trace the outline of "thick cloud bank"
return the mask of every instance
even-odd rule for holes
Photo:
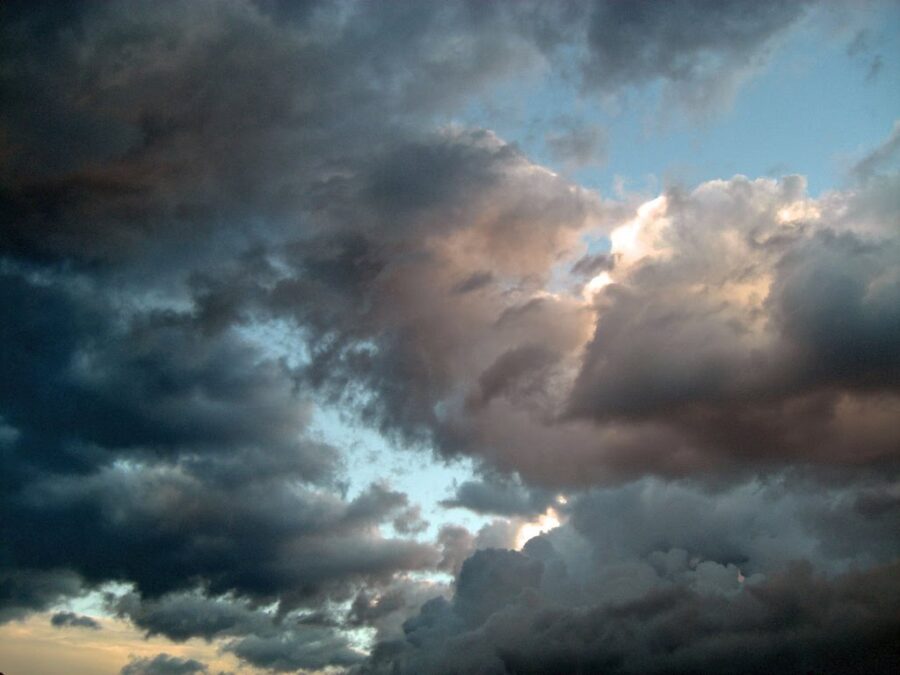
[[[773,672],[890,672],[900,664],[896,635],[899,628],[900,588],[896,582],[900,524],[896,505],[872,511],[851,489],[823,492],[815,486],[782,483],[746,485],[715,495],[649,480],[628,486],[591,492],[567,507],[570,523],[529,541],[522,552],[497,549],[481,550],[465,561],[457,577],[453,600],[433,599],[403,625],[403,637],[381,642],[359,672],[412,673]]]

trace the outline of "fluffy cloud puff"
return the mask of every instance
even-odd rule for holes
[[[626,487],[594,491],[564,507],[570,523],[528,542],[522,552],[494,549],[479,551],[466,560],[457,576],[453,599],[435,598],[404,624],[404,637],[381,642],[358,672],[422,673],[617,672],[765,672],[774,666],[787,671],[824,670],[855,673],[861,667],[887,673],[900,659],[892,636],[897,630],[896,556],[899,550],[895,506],[876,515],[862,507],[854,489],[827,490],[784,482],[741,486],[716,495],[682,485],[645,481]],[[834,543],[855,535],[855,541],[843,547]]]
[[[184,659],[162,653],[152,658],[135,658],[122,668],[121,675],[194,675],[209,672],[206,665],[194,659]]]
[[[565,486],[653,473],[664,475],[732,474],[795,463],[813,467],[894,467],[899,441],[890,428],[898,403],[897,235],[891,226],[894,210],[881,184],[809,198],[801,178],[751,180],[739,177],[704,184],[689,192],[673,190],[628,212],[624,205],[596,204],[593,219],[576,219],[572,233],[585,233],[595,226],[610,232],[611,248],[599,272],[582,287],[575,276],[567,290],[546,290],[554,269],[572,263],[580,275],[584,261],[561,262],[578,252],[572,238],[560,238],[558,225],[534,244],[517,236],[501,247],[489,277],[478,251],[493,250],[492,229],[511,236],[505,213],[499,220],[469,220],[463,212],[452,231],[437,230],[401,263],[362,243],[336,249],[330,258],[275,286],[266,303],[272,312],[290,312],[299,325],[322,326],[311,364],[300,371],[305,382],[344,395],[362,385],[363,414],[387,432],[397,431],[408,439],[428,438],[447,454],[470,453],[505,471],[519,471],[529,482]],[[542,208],[564,218],[575,195],[531,190],[524,223],[540,233]],[[295,299],[313,295],[310,284],[344,308],[330,321],[319,307],[311,317]],[[357,292],[328,280],[333,263],[366,280],[362,304]],[[521,187],[482,188],[499,206]],[[504,171],[514,170],[519,161],[509,157]]]
[[[101,627],[99,623],[90,617],[76,614],[72,612],[57,612],[52,615],[51,620],[51,624],[55,627],[74,627],[85,628],[95,630],[99,630]]]
[[[706,594],[680,589],[656,591],[636,601],[600,606],[567,608],[536,592],[527,579],[520,579],[514,598],[484,622],[467,624],[456,605],[426,604],[418,621],[408,623],[405,643],[380,645],[369,665],[358,672],[387,673],[477,673],[608,672],[618,673],[723,672],[756,673],[777,669],[795,672],[822,669],[832,672],[890,672],[900,660],[893,637],[898,627],[895,618],[899,603],[893,578],[897,571],[896,565],[828,580],[816,576],[800,565],[769,581],[753,585],[734,595]],[[512,553],[527,566],[528,556]],[[490,573],[473,567],[472,573]]]

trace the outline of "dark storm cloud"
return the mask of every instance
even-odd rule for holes
[[[197,637],[208,640],[225,635],[242,635],[250,633],[273,631],[276,627],[275,616],[249,606],[248,602],[226,597],[212,598],[198,593],[166,595],[160,598],[143,600],[135,593],[109,598],[110,608],[120,616],[129,618],[135,626],[145,631],[148,636],[163,635],[179,643]]]
[[[210,597],[200,593],[170,594],[157,599],[141,599],[136,593],[109,599],[110,608],[122,617],[126,617],[149,636],[162,635],[179,643],[199,636],[207,641],[217,640],[223,650],[233,653],[245,662],[263,668],[287,671],[320,668],[329,665],[348,665],[360,660],[361,654],[351,648],[346,637],[339,629],[343,623],[325,613],[316,614],[290,612],[282,614],[258,607],[232,596]]]
[[[99,623],[90,617],[70,612],[57,612],[52,615],[50,621],[53,626],[58,628],[67,627],[77,627],[95,630],[99,630],[101,627]]]
[[[416,614],[423,603],[437,596],[449,594],[449,589],[445,584],[432,581],[420,581],[407,578],[396,580],[390,585],[380,589],[363,589],[355,597],[346,616],[347,626],[357,627],[366,626],[375,628],[377,640],[397,639],[403,635],[403,625],[407,619]]]
[[[194,455],[191,461],[202,465],[212,453],[222,460],[211,467],[224,478],[240,468],[231,464],[239,459],[245,467],[315,480],[327,479],[337,463],[336,449],[300,438],[309,414],[295,394],[285,368],[233,334],[205,335],[190,314],[167,311],[139,311],[117,322],[111,315],[112,303],[104,302],[89,284],[77,290],[68,287],[64,276],[51,283],[28,282],[21,274],[0,275],[3,356],[0,367],[7,386],[1,395],[5,421],[18,432],[15,457],[22,467],[84,471],[125,453],[138,457]]]
[[[783,672],[891,672],[900,660],[894,637],[899,627],[895,617],[900,604],[894,581],[897,565],[847,575],[831,580],[816,576],[806,566],[798,565],[766,582],[751,586],[736,595],[708,595],[679,589],[659,590],[632,602],[595,607],[563,608],[529,593],[524,585],[515,601],[483,623],[468,627],[453,606],[426,604],[419,619],[408,622],[405,643],[385,643],[375,650],[370,665],[359,672],[386,673],[439,673],[470,672],[499,673],[594,672],[625,673],[718,672],[740,673]]]
[[[891,635],[897,630],[896,558],[900,550],[895,513],[863,514],[853,505],[855,490],[789,482],[750,484],[713,495],[685,485],[648,482],[591,492],[569,505],[570,523],[528,542],[523,551],[486,550],[477,552],[461,566],[453,599],[438,598],[425,604],[419,615],[404,623],[404,637],[379,643],[361,672],[410,673],[489,672],[768,672],[772,667],[791,672],[819,671],[858,672],[857,667],[888,673],[900,657]],[[834,548],[831,543],[861,529],[867,532],[845,548]]]
[[[496,79],[514,73],[538,56],[536,46],[509,26],[507,11],[485,11],[461,2],[439,5],[358,3],[344,11],[329,4],[311,4],[285,21],[270,3],[230,2],[179,2],[160,12],[150,3],[119,7],[84,4],[65,11],[8,9],[11,18],[6,24],[4,89],[2,190],[4,249],[20,255],[108,262],[126,261],[182,268],[226,251],[230,256],[247,241],[283,236],[283,227],[315,228],[312,217],[327,194],[381,149],[408,143],[434,111],[452,109]],[[371,195],[373,207],[412,181],[427,200],[445,188],[430,172],[426,156],[407,153],[410,164],[394,163],[378,171]]]
[[[179,643],[197,637],[210,641],[216,640],[222,648],[255,666],[277,670],[315,669],[330,665],[348,665],[360,661],[363,655],[352,648],[342,629],[374,627],[380,639],[394,639],[403,635],[401,624],[417,611],[423,602],[445,590],[440,583],[398,579],[386,585],[373,584],[358,591],[347,613],[337,609],[280,613],[259,607],[233,596],[210,597],[198,592],[169,594],[156,599],[142,599],[135,593],[108,597],[109,609],[118,615],[129,619],[149,636],[162,635]]]
[[[24,618],[31,612],[42,611],[69,597],[76,596],[84,590],[82,583],[77,574],[67,571],[42,572],[31,570],[5,567],[0,569],[0,623]]]
[[[554,500],[554,495],[545,490],[526,487],[518,481],[502,477],[489,477],[484,480],[466,481],[458,486],[452,498],[443,500],[441,504],[446,507],[460,507],[469,509],[477,513],[510,516],[531,516],[543,512]]]
[[[113,324],[101,295],[12,274],[3,276],[3,367],[5,424],[14,431],[4,443],[4,615],[14,619],[22,611],[41,608],[81,588],[80,578],[93,585],[112,579],[133,583],[150,596],[203,583],[213,594],[229,591],[256,598],[280,599],[286,608],[325,593],[349,593],[346,583],[388,578],[397,570],[427,567],[437,554],[425,544],[380,538],[372,529],[409,508],[406,496],[375,484],[348,503],[334,494],[331,487],[338,458],[335,448],[303,438],[308,414],[296,395],[290,373],[233,332],[208,334],[187,314],[139,310]]]
[[[299,670],[318,670],[327,666],[346,667],[362,661],[362,655],[348,647],[344,638],[324,629],[311,628],[291,633],[285,633],[276,637],[248,636],[229,644],[227,648],[243,660],[256,666],[279,672],[295,672]]]
[[[798,2],[788,4],[770,1],[754,3],[752,9],[739,0],[731,0],[711,4],[698,0],[681,0],[662,4],[640,0],[636,2],[601,1],[594,4],[590,12],[587,36],[588,56],[584,67],[585,81],[588,86],[607,90],[661,79],[668,83],[670,96],[698,112],[729,102],[748,69],[758,68],[764,63],[773,39],[804,15],[810,3]]]
[[[16,565],[26,568],[73,568],[95,584],[111,578],[133,581],[142,592],[153,595],[203,582],[213,594],[231,591],[268,601],[280,598],[286,608],[331,591],[340,594],[348,580],[387,579],[397,570],[426,568],[436,557],[430,546],[407,541],[383,539],[371,533],[381,514],[361,511],[361,504],[371,501],[371,494],[364,493],[358,500],[347,503],[326,494],[299,488],[289,482],[250,480],[240,487],[210,485],[176,467],[110,467],[82,479],[48,478],[32,486],[28,494],[9,497],[7,511],[17,524],[9,531],[5,544],[14,552]],[[39,541],[29,534],[37,529],[58,534]],[[89,523],[93,534],[88,542],[76,535]]]
[[[183,659],[163,652],[152,658],[135,658],[120,670],[120,675],[195,675],[199,673],[208,673],[208,668],[205,664],[193,659]]]

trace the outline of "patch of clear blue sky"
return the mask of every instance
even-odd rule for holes
[[[605,128],[608,138],[606,162],[575,171],[570,178],[609,197],[620,177],[629,190],[652,192],[669,183],[691,186],[707,180],[742,174],[753,177],[801,174],[807,177],[811,195],[847,184],[847,171],[854,161],[885,138],[900,115],[900,3],[870,6],[871,13],[856,17],[857,25],[841,27],[821,18],[802,23],[781,40],[770,62],[743,84],[732,104],[697,121],[661,110],[659,83],[643,89],[623,91],[612,106],[593,95],[579,96],[577,83],[551,72],[522,79],[469,106],[458,120],[465,124],[486,127],[520,146],[531,159],[560,171],[564,169],[548,152],[544,137],[559,127],[560,117]],[[866,49],[848,54],[849,47],[863,29]],[[870,69],[877,58],[881,65],[874,77]],[[657,122],[668,115],[669,123]]]
[[[456,484],[471,479],[474,473],[471,460],[461,459],[450,462],[438,461],[428,452],[404,448],[391,442],[375,430],[351,419],[333,407],[317,407],[310,430],[313,435],[343,450],[347,467],[348,497],[352,499],[374,482],[385,481],[394,489],[406,493],[411,503],[421,506],[423,518],[429,522],[429,527],[423,534],[427,539],[436,536],[441,526],[450,522],[463,525],[475,531],[491,519],[460,509],[449,510],[440,505],[440,501],[452,496]]]
[[[437,461],[431,453],[402,447],[386,438],[376,430],[354,419],[353,414],[334,405],[308,401],[312,406],[312,416],[307,431],[310,436],[338,448],[344,457],[346,470],[342,478],[347,487],[347,498],[352,499],[374,482],[384,481],[394,489],[406,493],[412,504],[420,506],[429,526],[421,535],[430,539],[436,536],[441,525],[451,522],[476,530],[491,519],[460,509],[446,509],[439,502],[453,495],[456,484],[472,479],[474,472],[471,460],[461,459],[450,462]],[[269,358],[284,360],[289,367],[296,368],[309,361],[309,354],[301,334],[291,328],[288,322],[270,321],[248,325],[237,330],[241,336],[259,346]]]

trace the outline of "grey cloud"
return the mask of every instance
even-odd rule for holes
[[[531,516],[544,511],[554,501],[554,495],[548,491],[526,487],[519,481],[497,477],[489,477],[484,480],[464,482],[458,486],[453,497],[442,501],[441,504],[446,507],[459,507],[469,509],[477,513],[510,516]]]
[[[365,496],[350,504],[317,491],[301,490],[291,483],[250,481],[241,487],[219,488],[173,468],[108,469],[81,479],[49,479],[31,487],[29,496],[13,496],[7,510],[18,522],[6,540],[20,566],[44,568],[71,567],[96,584],[112,577],[134,581],[142,592],[152,595],[190,587],[201,580],[213,594],[232,591],[262,600],[280,599],[285,609],[330,592],[340,593],[349,580],[389,578],[395,571],[426,568],[435,561],[435,552],[426,544],[386,539],[371,531],[377,516],[357,511]],[[65,533],[78,531],[89,522],[94,534],[89,544],[67,535],[68,547],[62,551],[57,544]],[[58,533],[54,540],[37,541],[28,534],[37,528]]]
[[[480,332],[491,331],[503,298],[486,288],[480,293],[450,294],[446,292],[490,263],[494,276],[515,282],[543,273],[555,250],[574,241],[578,229],[599,210],[597,200],[528,162],[510,147],[483,133],[434,138],[431,145],[414,151],[446,158],[449,163],[463,162],[467,168],[447,169],[443,160],[429,158],[441,172],[451,171],[451,176],[487,172],[490,178],[475,186],[460,185],[448,195],[472,190],[465,204],[446,204],[440,195],[417,197],[409,207],[402,202],[409,198],[401,191],[391,209],[393,226],[377,244],[366,234],[354,239],[353,265],[343,263],[349,253],[344,239],[316,243],[302,249],[297,274],[276,284],[266,300],[267,307],[280,316],[291,316],[300,325],[311,329],[312,360],[298,372],[306,383],[350,404],[356,393],[370,389],[379,393],[376,397],[363,396],[362,416],[387,432],[400,432],[404,438],[418,442],[431,436],[438,424],[434,405],[452,389],[459,374],[465,341]],[[353,279],[357,270],[370,276],[357,292],[345,287],[347,277]],[[467,332],[460,331],[463,316],[474,323]],[[388,237],[405,236],[393,251]],[[417,239],[433,221],[435,226],[423,241]],[[512,323],[504,332],[515,333]],[[414,225],[416,233],[403,232]]]
[[[539,586],[544,566],[538,561],[512,551],[501,549],[488,549],[477,552],[465,562],[458,575],[454,600],[454,611],[469,625],[479,626],[493,613],[511,604],[529,589],[535,589]]]
[[[303,669],[316,670],[330,666],[345,667],[359,662],[362,658],[362,654],[350,648],[344,638],[324,629],[306,628],[301,631],[289,632],[273,637],[247,636],[228,644],[227,649],[234,652],[241,659],[253,665],[279,672],[293,672]]]
[[[615,260],[612,255],[604,253],[588,254],[579,259],[572,267],[572,273],[582,277],[591,277],[603,271],[609,271],[613,269]]]
[[[146,632],[147,636],[163,635],[176,642],[182,642],[198,636],[208,641],[221,636],[276,632],[277,628],[275,617],[260,610],[256,610],[245,601],[227,597],[213,598],[198,593],[190,594],[174,594],[155,599],[144,599],[133,592],[120,597],[109,599],[110,608],[120,616],[127,617],[136,626]]]
[[[134,658],[120,670],[120,675],[194,675],[198,673],[208,673],[208,668],[205,664],[193,659],[183,659],[163,652],[152,658]]]
[[[460,294],[469,293],[478,290],[487,286],[494,281],[494,277],[492,273],[488,271],[480,271],[474,273],[454,286],[452,292]]]
[[[403,510],[394,520],[393,525],[396,531],[401,534],[417,534],[422,532],[428,528],[429,523],[422,516],[420,506],[416,505]]]
[[[443,571],[458,575],[465,561],[478,551],[490,549],[509,549],[514,546],[518,530],[524,520],[517,518],[495,518],[480,527],[474,534],[464,527],[452,524],[444,525],[439,532],[437,542],[443,555],[437,567]]]
[[[77,627],[95,630],[99,630],[101,627],[99,623],[91,617],[70,612],[56,612],[51,616],[50,623],[55,627],[61,628],[64,627]]]
[[[529,541],[522,552],[488,550],[476,552],[460,569],[453,599],[439,598],[424,604],[419,615],[404,623],[405,636],[380,643],[359,672],[424,673],[475,672],[765,672],[774,666],[787,671],[828,670],[853,673],[859,662],[875,672],[888,672],[900,656],[890,636],[896,630],[894,577],[899,546],[894,512],[862,513],[854,506],[855,488],[823,488],[786,478],[772,483],[752,483],[713,494],[685,484],[649,482],[589,492],[570,503],[569,524]],[[831,546],[855,530],[867,531],[846,547]]]
[[[443,570],[457,574],[463,563],[475,549],[475,538],[469,530],[461,526],[449,524],[441,527],[438,536],[438,541],[442,554],[438,567]]]
[[[16,386],[3,400],[6,424],[15,431],[4,446],[3,591],[4,617],[14,618],[109,579],[135,583],[141,592],[153,596],[202,584],[214,595],[232,591],[246,597],[282,601],[285,609],[328,593],[347,594],[357,581],[388,579],[396,570],[429,567],[438,555],[429,545],[383,538],[373,529],[409,508],[406,496],[376,484],[348,502],[337,496],[334,478],[340,459],[336,448],[304,437],[308,411],[296,395],[290,372],[234,332],[207,332],[187,314],[137,310],[115,324],[104,311],[111,308],[100,294],[67,289],[56,281],[41,284],[12,273],[3,277],[4,311],[11,313],[2,330],[4,380]]]
[[[179,643],[199,636],[208,641],[216,640],[222,650],[233,653],[245,662],[258,667],[284,671],[321,668],[330,665],[347,665],[360,661],[361,655],[351,647],[347,638],[340,629],[343,625],[338,619],[323,612],[273,612],[232,596],[211,597],[198,592],[186,594],[170,594],[157,599],[141,599],[136,593],[110,599],[110,607],[120,616],[128,618],[149,636],[162,635]],[[418,605],[406,611],[410,614]]]
[[[510,549],[514,546],[520,522],[513,519],[497,518],[480,527],[476,534],[474,542],[474,550],[495,549]]]
[[[876,175],[879,171],[884,169],[897,154],[900,149],[900,119],[895,123],[886,139],[852,166],[851,172],[859,181],[865,181]]]
[[[0,623],[25,618],[30,612],[46,610],[58,602],[68,597],[76,596],[84,590],[81,580],[77,574],[64,570],[43,572],[35,570],[11,568],[0,569]]]
[[[372,667],[362,672],[425,673],[475,672],[518,673],[563,672],[661,673],[668,672],[769,672],[772,667],[797,673],[820,669],[831,672],[890,672],[900,657],[891,636],[896,630],[897,599],[892,580],[896,566],[848,575],[831,580],[821,579],[801,564],[768,581],[751,587],[734,596],[710,595],[680,590],[655,592],[635,601],[602,607],[566,609],[523,598],[515,607],[498,613],[477,630],[465,631],[449,617],[431,629],[435,634],[420,639],[417,624],[409,623],[407,642],[392,652],[385,648],[374,654]]]
[[[367,626],[376,628],[376,639],[380,641],[396,639],[403,636],[403,624],[411,617],[417,614],[423,604],[437,595],[449,593],[449,588],[443,584],[432,581],[418,581],[410,579],[399,579],[382,589],[362,589],[354,599],[346,618],[347,624],[354,627]]]
[[[592,165],[605,164],[607,151],[607,138],[603,129],[595,125],[581,125],[570,123],[561,130],[548,133],[545,139],[545,144],[552,158],[563,165],[568,170],[576,170]]]
[[[710,463],[742,461],[754,456],[815,462],[851,462],[861,435],[867,438],[873,462],[891,462],[897,450],[896,438],[880,435],[877,409],[894,405],[898,383],[897,343],[896,285],[892,280],[897,241],[887,226],[886,213],[875,231],[850,229],[828,211],[835,206],[811,202],[811,218],[779,223],[781,204],[798,204],[794,178],[771,184],[738,179],[698,189],[691,195],[669,194],[666,213],[669,223],[656,241],[663,251],[638,261],[622,285],[611,285],[601,298],[599,320],[570,400],[573,413],[599,420],[661,423],[674,431],[673,444],[686,443],[707,456]],[[837,412],[848,398],[874,413],[853,432],[841,431],[857,424]],[[721,238],[728,230],[744,241],[734,249]],[[821,433],[824,420],[836,426],[829,439]],[[730,286],[747,297],[741,298],[716,291]],[[808,450],[812,438],[819,438],[817,454]],[[849,197],[849,203],[871,197],[865,193]],[[722,211],[726,203],[735,208],[728,216]],[[745,251],[741,259],[731,258],[739,248]]]
[[[591,8],[587,36],[588,54],[584,68],[586,86],[607,90],[661,79],[668,83],[669,96],[697,113],[729,103],[746,72],[764,63],[775,38],[804,15],[809,3],[799,2],[786,5],[775,2],[754,3],[752,8],[739,1],[718,2],[713,5],[695,0],[685,0],[658,5],[652,2],[596,2]]]
[[[664,77],[673,81],[724,80],[764,49],[770,37],[802,14],[802,5],[726,3],[702,11],[691,1],[661,7],[604,2],[551,9],[532,3],[446,3],[439,6],[350,4],[344,12],[326,4],[308,4],[306,10],[286,12],[276,4],[233,1],[222,3],[177,3],[163,13],[147,2],[128,7],[82,5],[46,10],[8,9],[6,60],[16,65],[5,74],[3,128],[29,152],[3,151],[3,250],[28,257],[128,264],[151,276],[156,268],[179,269],[237,254],[248,243],[281,238],[286,227],[318,231],[321,206],[336,192],[355,188],[345,180],[367,165],[375,175],[367,193],[371,208],[390,204],[390,217],[405,217],[398,199],[432,200],[452,195],[459,184],[423,150],[411,152],[407,140],[420,134],[435,111],[459,107],[490,84],[521,72],[541,57],[554,60],[555,47],[571,44],[589,54],[583,71],[590,86],[617,87]],[[562,134],[553,143],[581,163],[587,146],[599,147],[597,131],[581,127],[576,136]],[[372,164],[372,156],[395,145],[390,165]],[[470,163],[464,177],[475,182],[479,175]],[[587,36],[576,27],[589,22]]]
[[[4,380],[14,385],[3,398],[6,419],[19,431],[17,455],[23,463],[81,469],[109,460],[111,453],[102,448],[168,458],[189,449],[201,458],[228,448],[262,470],[278,456],[277,472],[290,471],[299,477],[321,481],[334,471],[337,451],[325,445],[300,441],[308,416],[285,371],[275,360],[263,358],[257,349],[230,333],[207,337],[187,313],[147,312],[124,318],[116,329],[109,313],[112,308],[91,292],[70,292],[63,283],[47,285],[32,283],[15,274],[1,277],[4,327],[0,336],[8,355],[2,364]],[[264,445],[269,455],[257,451]]]
[[[856,500],[860,493],[883,499],[892,493],[893,480],[873,481],[856,486],[825,488],[789,474],[709,493],[684,485],[645,480],[623,487],[592,491],[570,506],[571,526],[594,545],[596,560],[608,564],[681,548],[691,558],[736,565],[748,576],[776,570],[797,559],[813,559],[824,570],[832,573],[850,568],[891,562],[900,552],[900,539],[892,533],[898,513],[887,502],[882,512],[870,513],[858,508]]]
[[[884,62],[881,53],[873,53],[874,49],[872,31],[868,28],[861,28],[856,33],[853,38],[848,44],[846,50],[847,56],[858,61],[863,61],[867,68],[866,81],[870,82],[876,79],[884,66]]]
[[[276,284],[266,302],[271,311],[293,316],[299,325],[315,326],[312,361],[298,370],[300,380],[335,400],[358,406],[362,418],[410,443],[434,442],[444,454],[469,453],[506,472],[519,471],[526,481],[561,487],[653,473],[680,476],[712,471],[732,474],[780,464],[891,466],[898,446],[886,425],[897,403],[893,265],[897,243],[890,226],[894,205],[881,182],[859,192],[834,193],[818,201],[807,197],[802,179],[711,181],[689,192],[672,190],[663,195],[664,212],[648,218],[643,235],[654,249],[647,255],[614,249],[607,259],[584,263],[594,269],[610,266],[611,283],[587,307],[580,298],[533,291],[553,261],[566,251],[583,218],[611,217],[601,207],[594,211],[552,177],[535,170],[523,184],[521,156],[478,145],[486,140],[463,136],[453,141],[479,146],[472,155],[502,166],[498,185],[488,188],[491,219],[435,234],[437,245],[425,251],[406,250],[399,261],[369,266],[367,260],[386,260],[387,250],[370,242],[353,251],[353,267],[368,275],[360,293],[348,293],[327,274],[297,276]],[[447,290],[464,277],[457,269],[484,270],[479,247],[502,233],[517,243],[494,259],[494,271],[519,285],[448,297]],[[532,242],[513,236],[522,213],[528,213]],[[538,236],[552,212],[571,219],[568,225],[546,223],[546,238]],[[529,190],[527,204],[506,201],[513,190]],[[347,255],[343,246],[329,253],[337,266]],[[315,296],[335,301],[323,306],[302,301]],[[596,332],[583,352],[585,336],[594,320]],[[862,458],[854,448],[861,442],[867,446]]]
[[[559,360],[560,356],[542,345],[526,344],[503,353],[479,376],[480,396],[480,404],[484,405],[500,394],[507,393],[522,387],[526,392],[530,389],[541,388],[541,377],[544,370]]]

